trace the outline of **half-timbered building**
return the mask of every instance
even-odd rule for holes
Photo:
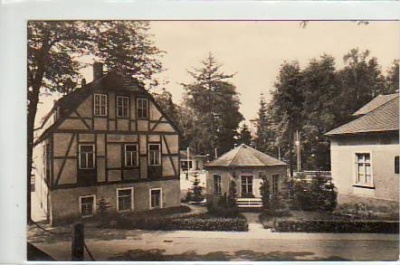
[[[137,211],[176,206],[180,205],[179,164],[179,133],[176,127],[160,109],[152,97],[139,82],[114,72],[103,75],[102,64],[97,64],[94,68],[94,80],[58,100],[39,128],[40,132],[35,144],[35,155],[36,187],[35,191],[50,223],[72,220],[95,215],[100,204],[110,206],[107,210],[116,212]]]

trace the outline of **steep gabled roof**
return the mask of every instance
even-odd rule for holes
[[[130,92],[134,91],[140,94],[145,94],[164,115],[164,116],[170,123],[173,128],[180,134],[180,132],[176,125],[172,122],[168,116],[163,113],[151,94],[146,91],[141,83],[135,79],[127,78],[121,74],[115,71],[112,71],[100,78],[96,79],[92,82],[82,87],[77,89],[58,100],[50,112],[46,116],[40,128],[42,128],[44,124],[51,115],[53,113],[58,110],[59,117],[55,123],[53,124],[42,133],[34,143],[36,145],[46,138],[48,134],[56,129],[86,98],[96,91],[105,91],[109,90]]]
[[[391,100],[399,96],[397,95],[399,94],[391,94],[387,95],[380,95],[376,97],[368,103],[362,107],[353,114],[354,116],[363,115],[368,114],[366,113],[370,112],[386,103]]]
[[[343,135],[352,134],[367,133],[380,132],[399,131],[399,95],[394,93],[394,96],[390,95],[392,97],[385,97],[386,102],[376,107],[377,103],[373,103],[374,99],[364,107],[370,106],[371,110],[362,116],[350,122],[332,130],[325,134],[330,136],[337,135]],[[369,109],[365,108],[363,112]]]
[[[249,146],[243,144],[239,146],[226,153],[220,157],[212,161],[206,165],[207,168],[212,167],[255,167],[278,166],[283,166],[287,164],[279,160],[261,152]]]

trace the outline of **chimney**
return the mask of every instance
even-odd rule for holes
[[[94,62],[93,67],[93,80],[96,80],[102,77],[103,77],[103,63],[98,62]]]

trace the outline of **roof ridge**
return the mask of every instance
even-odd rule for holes
[[[399,100],[399,96],[395,97],[392,97],[394,98],[390,99],[386,102],[380,105],[367,113],[362,116],[363,117],[365,117],[371,115],[376,111],[387,105],[392,102],[392,101],[396,99]],[[398,92],[397,95],[399,95]],[[388,94],[391,95],[393,94]],[[355,120],[357,120],[356,118]]]
[[[236,158],[240,150],[243,146],[243,144],[242,144],[237,147],[231,150],[232,152],[235,151],[236,151],[236,152],[228,165],[229,166],[231,166],[233,162]],[[229,153],[229,151],[226,153],[225,154]]]
[[[343,132],[341,133],[337,133],[342,129],[351,126],[360,122],[364,122],[370,118],[371,120],[375,116],[390,104],[396,103],[396,99],[398,103],[399,101],[399,96],[396,96],[386,102],[378,107],[363,115],[358,117],[355,119],[339,126],[325,133],[325,135],[330,135],[343,134]],[[372,129],[371,131],[367,131],[369,132],[373,132]]]
[[[365,104],[361,107],[356,110],[352,115],[353,116],[358,116],[365,115],[375,110],[384,105],[392,100],[396,98],[398,98],[399,93],[391,93],[393,94],[379,95],[375,97],[367,103]],[[371,109],[367,112],[364,112],[367,110],[365,110],[367,106],[370,106],[377,101],[380,99],[386,100],[386,102],[382,103],[375,107]],[[362,111],[363,110],[365,111]]]

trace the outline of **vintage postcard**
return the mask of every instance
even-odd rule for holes
[[[27,36],[27,183],[27,261],[198,261],[396,261],[399,255],[399,21],[384,20],[64,20],[28,20],[26,24]]]

